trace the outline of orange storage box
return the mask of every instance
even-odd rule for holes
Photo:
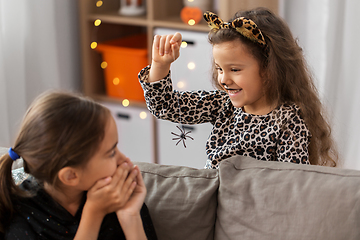
[[[144,94],[137,76],[141,69],[148,65],[147,37],[146,34],[140,34],[104,42],[98,44],[96,50],[102,54],[103,61],[107,62],[107,66],[104,70],[107,95],[113,97],[138,101],[144,101]]]

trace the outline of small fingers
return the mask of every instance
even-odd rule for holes
[[[125,181],[131,168],[127,162],[125,162],[120,165],[120,167],[119,165],[115,173],[112,178],[111,185],[113,186],[122,185]]]
[[[166,34],[165,36],[161,36],[159,42],[159,47],[158,52],[159,50],[159,55],[162,56],[164,55],[165,51],[166,37],[167,39]]]
[[[134,169],[133,165],[129,165],[129,164],[125,162],[118,167],[119,169],[117,178],[113,177],[114,180],[112,181],[113,187],[121,192],[127,191],[127,190],[132,183],[132,182],[136,181],[136,175],[137,177],[139,171],[138,169]]]
[[[153,46],[153,50],[155,50],[159,49],[160,40],[161,36],[157,35],[154,36]]]
[[[159,57],[157,56],[160,55],[159,50],[160,46],[160,42],[161,36],[157,35],[154,36],[153,47],[152,51],[153,55],[153,59],[155,56],[155,58]]]
[[[169,54],[171,52],[172,48],[171,44],[170,42],[173,36],[174,35],[167,35],[165,40],[164,53],[165,54]]]
[[[124,184],[125,188],[127,188],[134,182],[136,182],[137,178],[138,174],[139,176],[139,172],[138,168],[134,168],[130,173],[126,179],[125,183]]]
[[[140,173],[136,176],[136,181],[139,185],[143,186],[141,185],[145,185],[143,180],[141,172],[138,166],[136,164],[134,167],[134,170],[136,170]]]
[[[176,43],[172,45],[172,48],[174,62],[180,55],[180,45]]]
[[[137,169],[133,169],[128,176],[123,184],[119,184],[118,188],[120,192],[119,192],[123,197],[126,201],[129,199],[137,185],[137,181],[136,181],[138,174],[139,176],[139,172]]]
[[[136,181],[132,181],[130,182],[129,180],[128,184],[129,184],[126,188],[122,189],[124,190],[123,192],[125,199],[129,200],[128,199],[130,198],[134,191],[137,185],[137,182]]]
[[[176,44],[181,45],[182,39],[182,35],[178,32],[176,32],[173,36],[170,41],[171,45],[172,44],[178,43]]]
[[[112,177],[108,177],[101,179],[96,182],[91,189],[96,191],[97,190],[98,190],[110,184],[112,179]]]
[[[173,48],[172,45],[175,44],[181,44],[181,38],[182,38],[180,33],[175,33],[177,34],[175,38],[174,39],[174,35],[164,35],[160,36],[156,35],[154,38],[154,42],[153,46],[156,47],[152,49],[159,51],[158,52],[158,53],[160,56],[164,56],[166,54],[172,53],[171,52]]]

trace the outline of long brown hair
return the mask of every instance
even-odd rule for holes
[[[233,28],[209,31],[209,42],[213,45],[228,41],[239,40],[245,45],[250,53],[258,60],[260,67],[260,73],[263,78],[264,89],[268,102],[276,104],[278,106],[285,103],[295,103],[300,107],[302,116],[312,135],[309,147],[309,160],[311,164],[331,166],[336,166],[338,162],[338,155],[331,134],[331,129],[326,119],[325,119],[322,105],[310,71],[305,60],[301,47],[298,45],[285,21],[266,8],[257,8],[253,10],[237,12],[229,22],[239,17],[244,17],[250,19],[255,22],[264,36],[267,46],[266,50],[255,43],[244,37]],[[220,89],[224,89],[219,84],[217,80],[217,71],[213,70],[213,84]]]
[[[59,170],[67,166],[80,166],[85,165],[90,157],[97,149],[104,136],[104,130],[107,120],[110,115],[109,111],[104,107],[87,98],[75,94],[60,92],[46,92],[37,98],[29,108],[23,120],[17,137],[13,146],[13,150],[23,158],[24,171],[32,175],[41,183],[46,182],[56,187],[58,186],[58,181],[57,174]],[[0,189],[2,189],[0,196],[0,234],[5,231],[9,219],[12,215],[14,210],[12,200],[18,196],[26,196],[13,181],[11,170],[13,161],[7,153],[0,158]]]

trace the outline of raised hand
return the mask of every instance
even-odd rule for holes
[[[169,64],[176,60],[179,57],[180,53],[180,47],[182,39],[182,38],[181,34],[177,32],[173,35],[162,35],[164,36],[155,35],[153,44],[152,55],[153,61],[157,62],[158,63]]]
[[[175,61],[180,55],[180,47],[182,40],[181,34],[177,32],[173,35],[161,35],[163,36],[155,35],[154,39],[152,51],[152,62],[148,81],[153,82],[161,79],[165,77],[169,73],[171,63]]]

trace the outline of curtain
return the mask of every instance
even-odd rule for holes
[[[80,90],[80,67],[77,1],[69,0],[0,0],[0,116],[0,146],[10,147],[13,142],[24,113],[29,105],[37,95],[49,89],[55,89]]]
[[[360,16],[358,12],[360,8],[360,1],[356,0],[283,0],[282,11],[283,16],[288,23],[294,35],[298,39],[300,46],[304,49],[304,53],[315,77],[317,86],[320,93],[321,99],[325,106],[332,126],[333,135],[337,145],[342,163],[343,168],[360,169],[360,140],[358,136],[360,133],[360,126],[357,121],[360,117],[360,78],[360,46],[358,42],[360,35],[358,24],[360,20]]]

